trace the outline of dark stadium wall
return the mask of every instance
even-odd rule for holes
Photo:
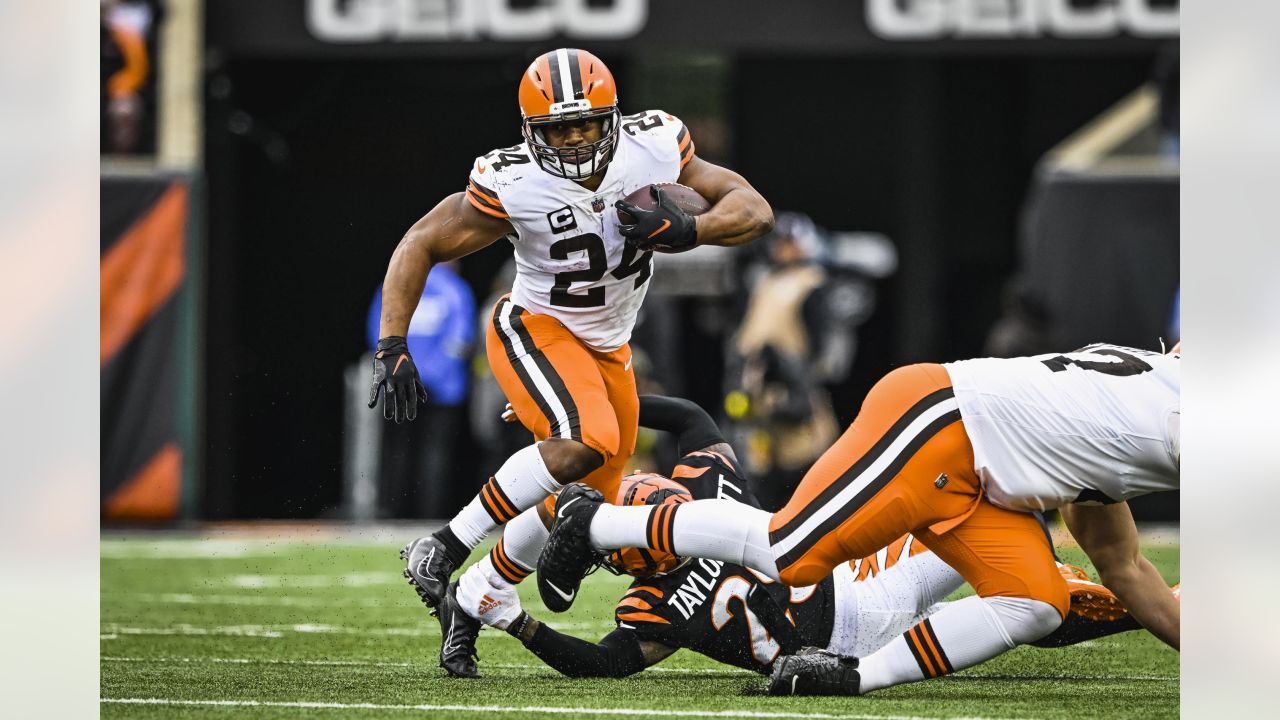
[[[402,232],[441,198],[462,188],[473,157],[494,147],[519,141],[514,89],[527,58],[503,60],[228,60],[209,68],[206,113],[209,220],[208,251],[206,517],[315,517],[335,509],[341,497],[343,369],[363,353],[365,320],[372,295]],[[731,73],[730,162],[759,188],[777,209],[804,210],[829,229],[883,231],[898,245],[902,267],[882,288],[880,310],[864,330],[854,376],[834,392],[840,419],[847,422],[870,383],[894,365],[917,360],[946,360],[975,354],[997,312],[1001,286],[1013,269],[1017,216],[1036,161],[1046,150],[1148,77],[1151,60],[1139,55],[1105,58],[820,58],[739,57]],[[461,265],[479,300],[511,250],[501,241]],[[718,361],[702,357],[687,360],[702,390],[719,388]],[[494,468],[457,467],[457,482],[475,484]],[[624,88],[631,68],[626,57],[605,57]],[[703,338],[684,328],[689,347]],[[698,401],[714,407],[714,392]]]
[[[802,210],[832,230],[867,230],[885,233],[899,249],[899,272],[882,285],[877,314],[861,330],[858,356],[850,380],[832,391],[839,420],[850,421],[869,387],[891,368],[911,362],[952,360],[980,355],[986,333],[997,316],[1004,283],[1014,270],[1019,215],[1035,166],[1044,153],[1151,76],[1151,54],[1099,58],[1065,57],[778,58],[774,56],[741,58],[736,65],[733,124],[737,167],[778,209]]]

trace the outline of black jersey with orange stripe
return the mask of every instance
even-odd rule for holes
[[[830,640],[834,615],[834,584],[831,576],[808,588],[789,588],[740,565],[707,559],[695,559],[669,574],[635,580],[617,606],[614,615],[619,628],[632,630],[641,638],[673,647],[689,649],[721,662],[767,674],[778,655],[793,653],[806,645],[826,647]],[[696,451],[683,457],[672,473],[672,479],[687,486],[695,499],[728,499],[759,507],[734,461],[716,452]]]

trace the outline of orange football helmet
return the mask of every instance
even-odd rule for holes
[[[518,97],[522,115],[522,132],[539,166],[552,175],[573,180],[584,180],[603,170],[613,158],[618,139],[620,119],[616,86],[612,74],[599,58],[585,50],[562,48],[540,55],[527,69],[520,83]],[[548,125],[598,118],[603,123],[601,139],[586,146],[558,148],[548,144],[543,131]],[[589,158],[583,160],[589,150]]]
[[[685,486],[666,477],[655,473],[637,473],[626,477],[622,480],[615,502],[619,506],[635,505],[640,506],[684,503],[692,500],[692,494]],[[615,574],[626,574],[641,578],[670,573],[683,565],[689,560],[667,552],[652,549],[631,547],[614,550],[601,564]]]

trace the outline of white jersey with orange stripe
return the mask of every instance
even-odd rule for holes
[[[1094,344],[1074,352],[1007,359],[986,358],[944,364],[951,378],[965,429],[973,445],[976,471],[991,502],[1009,510],[1044,510],[1075,502],[1113,503],[1158,491],[1177,490],[1180,484],[1180,354],[1166,355],[1114,345]]]
[[[553,176],[533,162],[527,143],[493,151],[476,159],[467,188],[467,199],[481,212],[509,220],[517,232],[509,238],[514,246],[517,272],[511,301],[531,312],[554,316],[591,349],[608,352],[628,342],[652,272],[651,252],[639,252],[624,243],[613,202],[650,183],[675,182],[684,166],[695,154],[689,131],[679,119],[660,110],[652,110],[622,118],[615,154],[598,189],[592,191],[573,181]]]

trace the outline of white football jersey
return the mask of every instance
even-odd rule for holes
[[[542,170],[533,160],[527,144],[496,150],[478,158],[471,172],[466,196],[476,208],[490,215],[509,219],[517,233],[509,238],[514,246],[517,273],[510,299],[530,312],[554,316],[590,348],[608,352],[628,343],[652,273],[652,252],[640,252],[627,245],[618,229],[615,201],[648,184],[675,181],[695,151],[689,132],[678,118],[657,109],[621,118],[618,144],[600,187],[594,192],[571,180],[556,177]]]
[[[1019,511],[1051,509],[1070,502],[1117,502],[1153,492],[1179,489],[1180,357],[1098,343],[1070,353],[1008,359],[985,358],[944,364],[951,378],[964,426],[974,448],[976,471],[990,500],[998,506]]]

